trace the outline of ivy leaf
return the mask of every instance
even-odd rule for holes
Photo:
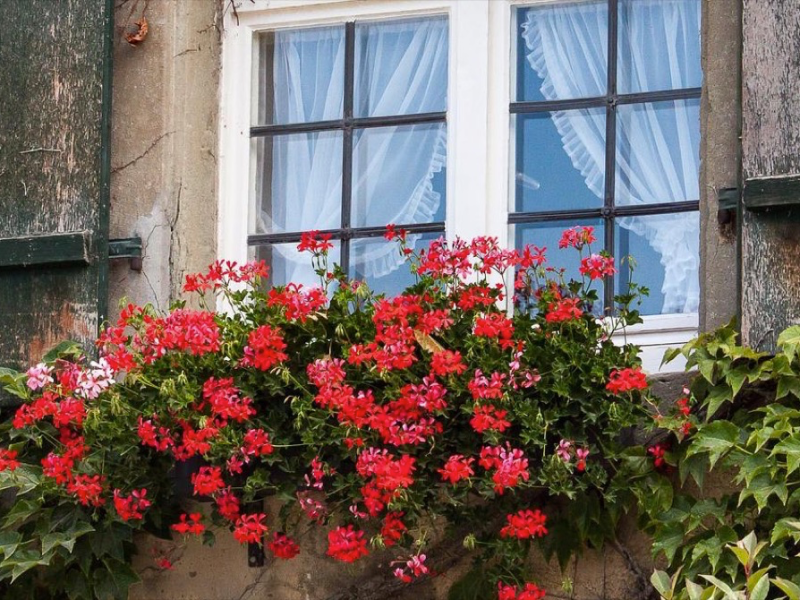
[[[28,391],[24,382],[26,378],[25,375],[8,368],[0,367],[0,382],[8,393],[24,400],[28,399]]]
[[[11,584],[18,578],[26,572],[40,565],[49,564],[49,559],[44,559],[38,551],[27,549],[22,550],[17,550],[12,557],[4,559],[0,564],[4,567],[11,567]]]
[[[2,531],[0,534],[0,553],[3,553],[4,558],[8,558],[12,556],[22,541],[22,536],[19,532],[13,531]]]
[[[95,531],[95,529],[88,521],[77,520],[66,532],[68,535],[76,539],[82,536]]]
[[[654,507],[656,512],[662,512],[667,510],[672,506],[674,491],[672,483],[664,477],[657,476],[651,483],[650,496],[648,500],[649,506]]]
[[[23,522],[39,511],[41,507],[41,499],[31,499],[21,498],[16,501],[13,507],[8,513],[4,522],[4,529],[19,523]]]
[[[751,484],[742,490],[739,497],[738,506],[741,506],[744,501],[751,496],[755,499],[759,512],[763,510],[767,505],[769,498],[774,495],[785,505],[788,498],[788,489],[785,481],[777,480],[771,477],[769,473],[764,473],[753,479]]]
[[[727,382],[730,384],[732,393],[732,398],[735,398],[748,378],[748,373],[744,372],[740,369],[734,369],[727,373],[726,378]]]
[[[0,472],[0,490],[16,488],[16,496],[25,495],[38,487],[41,482],[41,470],[29,465],[21,465],[14,471],[7,470]]]
[[[678,549],[684,541],[684,532],[683,527],[678,524],[671,524],[658,531],[654,536],[654,542],[652,548],[653,554],[656,555],[662,551],[671,564]]]
[[[77,540],[65,533],[50,533],[42,536],[42,554],[46,555],[56,547],[62,547],[71,553]]]
[[[747,447],[755,446],[755,451],[758,452],[767,443],[771,440],[775,432],[774,428],[767,426],[762,426],[753,431],[747,441]],[[754,455],[760,457],[765,461],[767,460],[759,454]]]
[[[775,399],[777,400],[783,398],[791,393],[796,399],[800,399],[800,378],[793,376],[784,376],[779,377]]]
[[[782,518],[776,522],[773,528],[770,541],[772,545],[785,539],[791,537],[796,544],[800,539],[800,520],[792,518]]]
[[[702,489],[706,473],[708,470],[708,457],[704,454],[699,454],[688,456],[679,462],[679,475],[682,486],[685,482],[690,474],[698,487]]]
[[[661,367],[662,366],[674,360],[678,356],[682,354],[681,348],[668,348],[664,353],[661,363]]]
[[[91,537],[91,544],[92,550],[97,557],[110,556],[120,561],[124,561],[124,543],[131,540],[131,529],[119,523],[112,523],[109,525],[99,530]]]
[[[687,450],[687,456],[691,456],[702,453],[708,453],[709,457],[710,467],[712,468],[722,455],[732,449],[735,445],[739,436],[739,428],[731,422],[725,421],[717,421],[701,428],[695,437],[692,443]]]
[[[800,350],[800,326],[792,326],[783,331],[778,337],[777,342],[777,346],[781,349],[791,362]]]
[[[91,598],[91,592],[89,589],[89,582],[85,575],[78,569],[70,569],[67,573],[65,580],[65,584],[66,592],[70,600],[83,600],[87,598]]]
[[[712,385],[716,383],[715,370],[717,363],[714,359],[704,359],[702,360],[698,360],[697,366],[702,376]]]
[[[800,465],[800,439],[793,436],[785,438],[774,447],[770,457],[780,454],[785,455],[786,458],[787,476],[796,470]]]
[[[700,561],[704,556],[707,557],[713,571],[716,572],[719,561],[722,554],[723,545],[718,537],[715,536],[710,538],[704,539],[696,543],[692,549],[691,559],[694,564]]]
[[[733,397],[733,390],[727,383],[723,382],[713,387],[704,401],[704,403],[707,409],[706,414],[706,421],[710,420],[722,405],[726,402],[732,401]]]

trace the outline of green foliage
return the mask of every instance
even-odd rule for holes
[[[767,542],[758,542],[755,533],[751,532],[734,544],[727,544],[724,549],[731,552],[738,561],[734,574],[725,580],[710,574],[699,574],[702,583],[682,578],[680,569],[671,577],[664,571],[654,571],[651,581],[662,600],[765,600],[769,597],[775,600],[798,600],[800,589],[793,582],[777,577],[770,576],[773,565],[760,568]]]
[[[702,416],[695,431],[684,438],[677,436],[668,456],[670,470],[661,474],[661,479],[676,483],[676,493],[668,509],[649,496],[655,485],[644,480],[639,496],[643,499],[641,525],[654,536],[654,552],[664,554],[674,573],[668,591],[664,573],[657,575],[659,592],[665,600],[707,598],[762,600],[766,598],[795,597],[800,577],[800,394],[800,327],[792,327],[779,336],[777,353],[769,356],[738,345],[735,328],[731,325],[686,344],[679,352],[686,357],[689,368],[697,367],[699,374],[690,391],[697,413]],[[711,472],[715,488],[705,490],[711,497],[704,497],[700,488]],[[696,583],[702,580],[712,586],[703,588]],[[675,482],[674,467],[680,476]]]
[[[563,563],[585,546],[600,547],[615,536],[618,520],[634,499],[630,478],[649,477],[663,506],[672,502],[672,489],[653,474],[643,448],[629,448],[623,434],[641,423],[650,400],[635,347],[611,342],[614,329],[639,322],[636,285],[618,299],[618,317],[600,320],[592,309],[599,301],[595,282],[613,269],[610,257],[590,253],[591,228],[575,228],[567,245],[582,253],[584,277],[574,282],[545,266],[538,252],[522,256],[500,250],[491,239],[438,245],[409,259],[417,281],[397,299],[386,298],[328,265],[323,241],[303,238],[322,283],[320,290],[291,286],[264,289],[262,267],[218,263],[187,281],[205,310],[193,310],[178,302],[166,315],[150,307],[126,306],[118,323],[107,328],[98,341],[105,363],[91,364],[74,344],[60,344],[28,376],[2,370],[0,383],[25,402],[13,419],[0,426],[0,488],[15,492],[9,503],[0,507],[0,588],[3,598],[122,600],[137,576],[129,569],[135,531],[166,535],[179,523],[169,474],[176,460],[199,459],[206,470],[218,469],[219,486],[204,490],[195,482],[193,492],[219,500],[224,490],[240,504],[233,514],[212,502],[210,517],[197,521],[198,534],[212,544],[211,523],[234,531],[240,540],[261,542],[263,530],[248,538],[245,517],[266,521],[272,530],[290,533],[314,523],[356,527],[370,547],[389,547],[381,521],[399,512],[404,526],[392,550],[401,565],[425,551],[430,520],[444,516],[453,526],[471,531],[470,546],[484,557],[480,568],[452,594],[495,594],[501,581],[513,590],[530,580],[526,558],[534,546]],[[522,526],[501,535],[510,515],[542,506],[549,534],[526,532]],[[516,268],[518,304],[512,307],[496,283]],[[247,506],[272,495],[284,504],[276,515],[264,515]],[[380,483],[370,470],[370,455],[387,456],[391,470]],[[450,459],[462,457],[462,473],[450,481],[442,475]],[[145,492],[150,505],[134,512],[124,503]],[[303,500],[319,502],[322,509],[309,520]],[[456,370],[433,364],[451,352]],[[488,409],[487,427],[476,425],[483,409]],[[213,311],[221,302],[232,310]]]

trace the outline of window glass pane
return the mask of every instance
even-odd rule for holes
[[[400,115],[445,111],[446,106],[448,79],[448,27],[446,17],[429,18],[356,24],[356,37],[354,114],[358,117]]]
[[[400,255],[399,244],[393,241],[389,242],[382,238],[370,238],[351,240],[351,271],[350,276],[359,280],[366,280],[376,293],[384,293],[388,296],[395,296],[399,294],[415,282],[415,277],[410,271],[408,262]],[[443,233],[408,235],[408,246],[416,251],[428,247],[431,242],[444,235]]]
[[[642,314],[648,315],[697,312],[699,304],[699,212],[688,212],[649,216],[626,217],[617,219],[615,233],[616,239],[615,256],[620,273],[617,277],[617,293],[627,292],[627,283],[630,277],[628,256],[632,256],[634,268],[631,279],[636,283],[648,287],[650,294],[639,309]]]
[[[630,93],[700,87],[702,83],[700,52],[700,22],[701,5],[700,0],[620,0],[618,34],[618,92]]]
[[[619,106],[617,119],[616,204],[622,206],[640,204],[699,200],[699,148],[700,140],[699,99]]]
[[[590,226],[594,228],[594,234],[597,241],[590,246],[593,253],[603,250],[604,230],[603,219],[590,219],[588,220],[577,220],[529,223],[513,225],[511,229],[516,249],[521,249],[526,245],[534,245],[542,248],[546,248],[547,266],[566,270],[564,277],[567,282],[572,279],[580,280],[581,276],[579,271],[580,261],[579,252],[573,248],[560,249],[559,244],[563,231],[574,226]],[[595,314],[603,315],[603,281],[595,281],[592,288],[598,291],[599,302],[592,309]]]
[[[416,224],[444,220],[446,184],[446,126],[442,124],[423,124],[407,126],[359,129],[354,137],[352,208],[351,219],[353,227],[374,226],[384,226],[388,224]]]
[[[308,252],[299,252],[297,248],[298,242],[280,244],[269,244],[253,247],[250,252],[255,260],[264,260],[270,269],[267,284],[271,286],[281,286],[290,283],[302,284],[308,287],[321,287],[321,280],[314,270],[312,264],[312,255]],[[329,251],[329,269],[341,262],[340,241],[333,240],[334,248]]]
[[[604,109],[579,110],[515,115],[511,120],[515,124],[516,166],[514,174],[515,203],[511,210],[518,212],[533,212],[598,208],[603,205],[605,180],[606,118]]]
[[[595,0],[580,2],[569,2],[517,9],[517,20],[515,38],[517,71],[515,96],[517,101],[548,101],[600,96],[605,95],[607,87],[608,10],[606,0]]]
[[[342,133],[337,131],[254,138],[256,164],[254,233],[294,232],[317,229],[332,229],[341,227]]]
[[[252,119],[254,125],[299,123],[338,119],[342,118],[343,108],[345,38],[344,26],[266,32],[259,35],[254,60],[257,70],[255,97]]]

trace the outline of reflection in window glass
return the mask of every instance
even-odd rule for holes
[[[541,212],[602,207],[604,192],[606,115],[604,108],[518,115],[514,118],[517,164],[514,179],[517,212]]]

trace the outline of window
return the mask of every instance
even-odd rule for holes
[[[303,230],[330,231],[335,241],[334,259],[381,291],[396,292],[411,280],[393,246],[381,238],[387,222],[413,230],[419,247],[442,234],[453,237],[495,236],[503,246],[530,243],[553,248],[563,227],[594,223],[604,246],[616,257],[632,255],[639,261],[633,278],[652,290],[643,311],[647,323],[627,339],[645,347],[645,367],[656,371],[665,346],[683,343],[696,332],[698,303],[698,183],[700,66],[699,51],[699,0],[257,0],[240,4],[236,18],[228,11],[223,48],[219,256],[242,261],[258,256],[272,263],[274,283],[314,281],[305,258],[294,251]],[[607,304],[624,280],[608,280]]]
[[[607,279],[604,294],[605,311],[611,310],[614,295],[626,289],[628,269],[623,257],[635,257],[634,281],[651,289],[641,308],[642,315],[697,314],[699,302],[699,102],[702,78],[700,67],[700,0],[592,0],[556,2],[515,8],[512,49],[516,56],[511,105],[513,188],[508,219],[517,246],[530,243],[555,249],[560,231],[574,225],[594,225],[600,246],[622,262],[618,276]],[[577,276],[577,258],[574,264],[562,265]]]
[[[331,234],[336,243],[332,258],[355,278],[367,279],[376,290],[397,293],[411,283],[411,276],[395,244],[384,241],[385,224],[394,223],[409,230],[412,242],[423,245],[445,233],[447,120],[448,28],[446,16],[418,18],[374,21],[351,21],[341,25],[270,31],[257,34],[254,84],[256,88],[250,132],[253,145],[255,180],[249,245],[271,264],[274,284],[317,281],[306,256],[295,251],[302,232],[316,229]]]

